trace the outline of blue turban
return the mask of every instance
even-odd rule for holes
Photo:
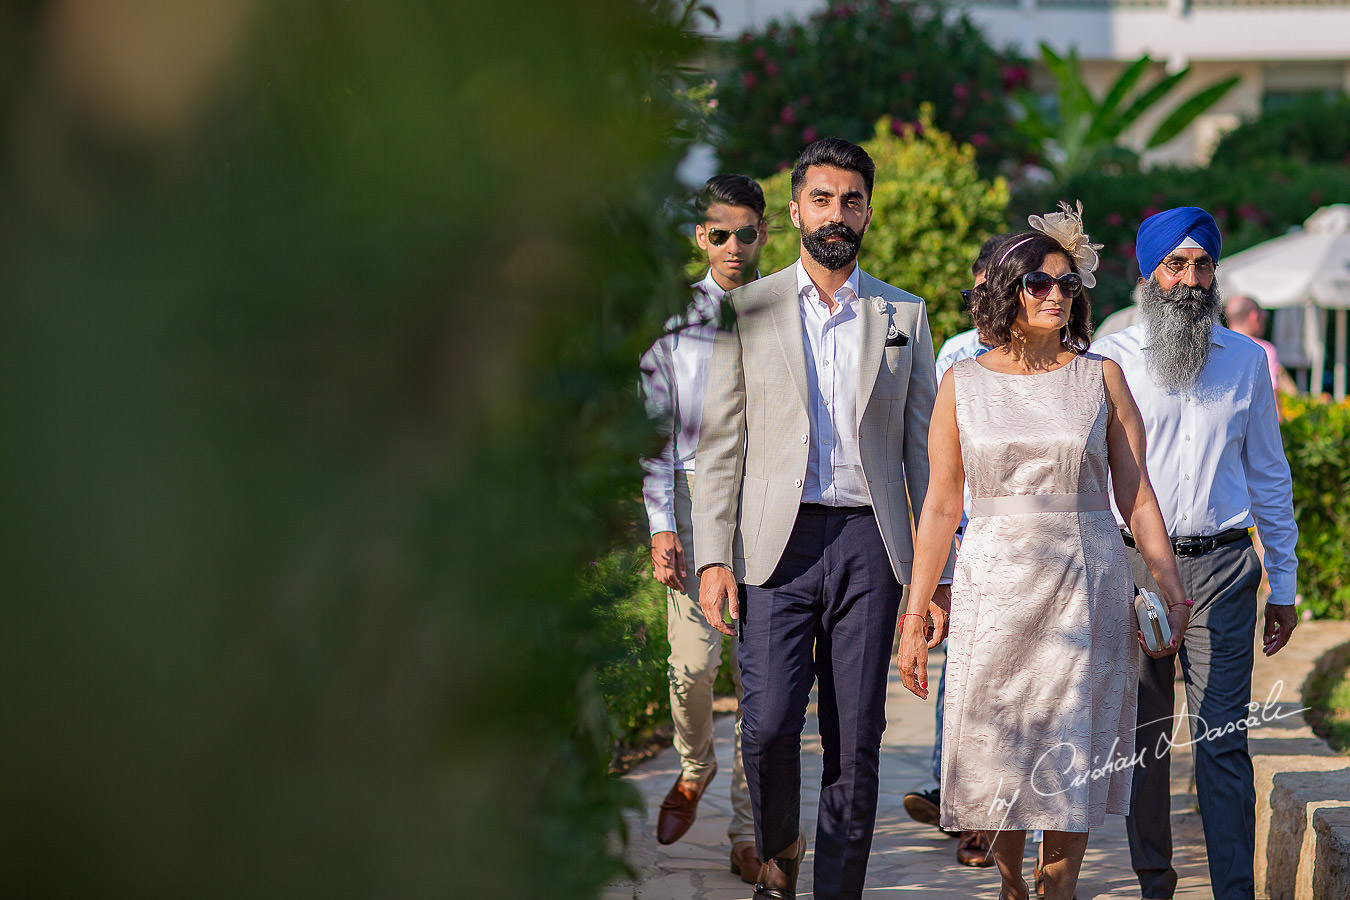
[[[1208,253],[1216,264],[1220,258],[1221,238],[1217,224],[1209,213],[1197,207],[1179,207],[1150,216],[1142,222],[1138,230],[1136,242],[1136,255],[1142,277],[1148,278],[1165,257],[1189,237],[1193,239]]]

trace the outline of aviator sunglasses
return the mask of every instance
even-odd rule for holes
[[[707,241],[714,246],[720,246],[726,243],[733,234],[743,244],[752,244],[758,239],[758,229],[752,226],[745,226],[734,230],[711,228],[707,230]]]
[[[1022,278],[1022,286],[1033,298],[1042,299],[1049,295],[1054,285],[1058,284],[1062,294],[1066,297],[1070,297],[1076,294],[1082,288],[1082,279],[1077,273],[1069,273],[1055,278],[1042,271],[1036,271],[1025,274]]]

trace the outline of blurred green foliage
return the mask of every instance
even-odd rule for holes
[[[1287,232],[1325,204],[1350,201],[1350,167],[1330,164],[1307,164],[1271,159],[1258,165],[1226,166],[1216,164],[1201,168],[1163,167],[1143,172],[1088,172],[1053,185],[1028,185],[1015,192],[1009,208],[1009,229],[1025,228],[1026,215],[1053,210],[1058,200],[1083,200],[1085,226],[1093,241],[1105,244],[1092,297],[1095,323],[1131,302],[1130,296],[1139,274],[1134,254],[1135,239],[1140,223],[1150,215],[1175,206],[1200,205],[1214,215],[1223,236],[1223,254],[1227,256]]]
[[[1282,436],[1293,479],[1294,510],[1299,529],[1297,553],[1299,563],[1298,584],[1305,608],[1318,618],[1350,619],[1350,513],[1350,411],[1350,402],[1332,403],[1306,395],[1282,396]]]
[[[1021,158],[1030,148],[1013,125],[1006,97],[1028,79],[1027,63],[1015,51],[994,49],[970,19],[941,2],[880,0],[829,0],[826,8],[802,22],[773,21],[761,32],[749,32],[725,48],[727,59],[718,77],[716,124],[722,133],[717,145],[725,170],[762,176],[792,165],[803,147],[820,137],[835,136],[858,142],[868,139],[878,118],[889,115],[897,129],[918,120],[921,103],[934,104],[933,122],[940,128],[974,145],[981,164],[989,171],[1000,160]]]
[[[890,119],[884,117],[875,124],[872,138],[862,144],[877,165],[872,198],[873,217],[859,254],[860,264],[870,275],[925,298],[935,347],[957,332],[971,328],[959,291],[971,286],[971,267],[984,240],[1000,232],[1010,196],[1003,178],[982,179],[970,144],[960,144],[933,125],[927,104],[919,111],[917,124],[895,133]],[[790,195],[790,172],[783,172],[762,181],[770,213],[770,237],[761,258],[760,269],[768,274],[791,264],[800,254],[800,236],[786,213]]]
[[[4,310],[0,462],[6,508],[0,550],[4,597],[0,622],[0,885],[13,897],[590,897],[619,867],[613,840],[631,793],[605,775],[613,732],[597,683],[610,648],[578,572],[617,536],[651,434],[633,388],[636,358],[688,296],[679,271],[683,246],[661,205],[678,189],[671,174],[694,127],[675,73],[701,46],[674,24],[687,11],[663,0],[506,1],[489,5],[410,0],[373,4],[233,0],[57,2],[0,6],[0,300]]]
[[[1143,88],[1147,74],[1162,65],[1153,62],[1147,54],[1125,66],[1101,97],[1095,97],[1084,75],[1075,46],[1062,58],[1045,41],[1040,42],[1041,64],[1057,82],[1057,102],[1052,105],[1025,89],[1018,91],[1013,101],[1019,113],[1015,126],[1037,149],[1042,164],[1061,182],[1071,176],[1097,168],[1138,169],[1137,153],[1120,143],[1123,134],[1142,116],[1172,95],[1190,73],[1189,65],[1175,72],[1162,75]],[[1196,90],[1177,103],[1143,141],[1143,149],[1152,149],[1169,142],[1226,94],[1241,80],[1235,75]]]
[[[1224,136],[1211,156],[1211,164],[1227,168],[1262,165],[1271,160],[1350,165],[1350,96],[1315,94],[1269,112],[1241,125]]]

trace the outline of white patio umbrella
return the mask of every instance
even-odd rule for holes
[[[1249,295],[1267,309],[1300,308],[1304,309],[1305,343],[1309,353],[1314,393],[1320,389],[1325,358],[1323,340],[1326,309],[1335,310],[1335,347],[1333,377],[1336,400],[1346,397],[1347,313],[1350,308],[1350,204],[1335,204],[1320,209],[1306,220],[1303,229],[1265,242],[1221,260],[1219,275],[1225,293]]]

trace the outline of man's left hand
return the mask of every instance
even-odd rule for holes
[[[1263,651],[1266,656],[1272,656],[1287,644],[1297,623],[1297,611],[1294,605],[1277,605],[1268,602],[1265,607],[1265,623],[1263,637]]]
[[[932,630],[927,643],[929,648],[934,648],[944,640],[948,633],[949,619],[951,604],[951,584],[939,584],[935,590],[929,606],[928,613],[932,622]]]

